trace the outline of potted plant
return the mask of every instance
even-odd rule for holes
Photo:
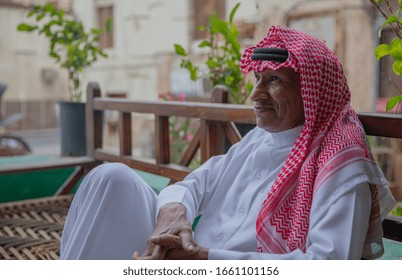
[[[402,75],[402,16],[400,16],[401,8],[401,1],[397,0],[392,1],[374,0],[370,0],[371,3],[376,10],[384,17],[384,21],[381,27],[378,32],[378,36],[381,37],[383,28],[389,26],[392,30],[394,37],[389,44],[385,43],[378,45],[375,50],[375,56],[377,61],[384,57],[388,55],[391,56],[394,61],[392,66],[393,72],[397,75]],[[386,110],[389,111],[397,107],[395,111],[397,111],[399,105],[402,100],[402,91],[398,88],[400,94],[392,97],[388,99],[386,106]]]
[[[182,57],[180,67],[188,70],[191,80],[204,79],[208,79],[213,87],[217,85],[223,85],[228,89],[229,95],[229,102],[235,104],[244,104],[253,89],[253,85],[246,82],[245,76],[240,69],[239,65],[241,57],[241,51],[238,39],[238,31],[233,21],[235,14],[241,3],[237,3],[231,11],[227,21],[219,18],[216,13],[212,13],[209,18],[207,26],[200,26],[199,30],[207,32],[207,39],[204,40],[197,46],[201,49],[207,49],[207,54],[204,63],[205,72],[188,58],[189,54],[184,47],[178,44],[174,44],[176,54]],[[256,126],[249,124],[235,123],[241,135],[243,136]],[[226,147],[231,146],[227,140]]]
[[[392,67],[393,73],[399,76],[402,75],[402,16],[401,12],[402,4],[401,0],[370,0],[372,5],[384,18],[381,28],[378,31],[378,37],[382,37],[382,30],[385,28],[391,28],[393,37],[390,43],[383,43],[378,45],[375,50],[375,56],[377,61],[387,56],[391,57],[393,61]],[[393,154],[391,155],[394,164],[393,173],[393,178],[387,178],[392,179],[396,182],[397,189],[395,197],[399,200],[402,195],[402,176],[399,175],[402,163],[401,143],[394,143],[394,145],[391,144]],[[391,111],[392,109],[394,113],[400,112],[399,108],[402,101],[402,89],[400,88],[390,79],[399,94],[388,98],[386,105],[386,111]],[[391,214],[398,215],[402,215],[401,206],[399,203],[398,205]]]
[[[19,31],[28,32],[36,32],[41,36],[45,36],[49,41],[49,56],[62,68],[67,70],[68,76],[68,83],[70,99],[69,102],[59,102],[59,118],[61,134],[61,152],[62,156],[78,156],[86,154],[85,135],[85,105],[82,101],[81,77],[83,70],[90,66],[101,57],[107,58],[107,56],[98,45],[100,34],[105,30],[94,28],[86,31],[82,22],[74,19],[71,15],[66,14],[64,10],[55,8],[52,4],[47,4],[42,6],[38,5],[33,7],[29,12],[27,18],[35,17],[35,24],[20,23],[17,28]]]
[[[204,62],[207,70],[205,73],[188,58],[189,54],[180,44],[174,44],[176,54],[182,57],[180,67],[188,70],[190,75],[191,80],[195,80],[205,78],[211,82],[212,86],[221,85],[226,86],[229,92],[229,103],[244,104],[253,88],[252,84],[246,82],[244,74],[240,70],[239,66],[241,55],[240,45],[238,41],[238,30],[232,21],[240,4],[239,2],[231,11],[228,21],[222,20],[214,13],[211,14],[207,26],[200,26],[199,30],[207,32],[207,39],[202,41],[198,46],[201,49],[207,49],[207,56]]]

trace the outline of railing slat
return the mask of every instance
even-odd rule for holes
[[[103,115],[101,111],[94,110],[94,100],[101,97],[101,93],[99,85],[95,82],[90,82],[87,87],[86,117],[86,141],[87,155],[92,157],[94,153],[94,149],[102,147],[103,119],[102,115]]]
[[[198,128],[193,137],[193,138],[189,144],[182,157],[180,161],[180,164],[184,166],[188,166],[191,162],[200,146],[201,132],[201,128]]]
[[[131,155],[132,153],[132,134],[131,117],[131,113],[129,113],[119,112],[119,120],[118,125],[119,141],[120,155]]]
[[[169,118],[165,116],[156,116],[155,119],[155,144],[156,162],[159,164],[165,164],[170,163],[170,154],[169,127]]]
[[[242,137],[236,126],[233,122],[222,122],[221,125],[225,133],[229,140],[232,145],[238,142],[242,139]]]

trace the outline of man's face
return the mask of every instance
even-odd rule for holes
[[[281,68],[275,71],[267,69],[262,72],[255,72],[256,83],[250,97],[254,104],[254,109],[258,126],[263,129],[270,132],[277,132],[293,128],[304,123],[304,111],[300,85],[300,75],[290,68]]]

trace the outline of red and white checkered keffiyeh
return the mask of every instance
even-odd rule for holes
[[[268,35],[257,44],[245,50],[242,57],[240,67],[245,74],[251,71],[261,72],[268,68],[274,70],[283,67],[290,67],[300,74],[301,92],[304,105],[305,119],[305,124],[260,210],[256,224],[258,247],[258,251],[272,253],[287,253],[298,248],[305,251],[307,234],[309,227],[310,210],[314,194],[335,171],[339,163],[350,162],[351,158],[371,164],[375,164],[366,140],[363,128],[355,112],[350,106],[350,93],[341,63],[322,41],[305,33],[279,26],[274,26],[269,29]],[[260,48],[278,48],[287,49],[289,53],[288,59],[284,63],[262,60],[251,60],[251,55],[255,47]],[[372,211],[372,222],[377,225],[370,230],[378,233],[380,224],[379,211]],[[376,187],[372,185],[373,209],[377,209]]]

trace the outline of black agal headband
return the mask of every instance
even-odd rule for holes
[[[284,62],[287,60],[288,56],[288,52],[286,49],[274,48],[255,48],[254,50],[253,48],[253,52],[251,55],[251,60],[267,60],[271,61]]]

